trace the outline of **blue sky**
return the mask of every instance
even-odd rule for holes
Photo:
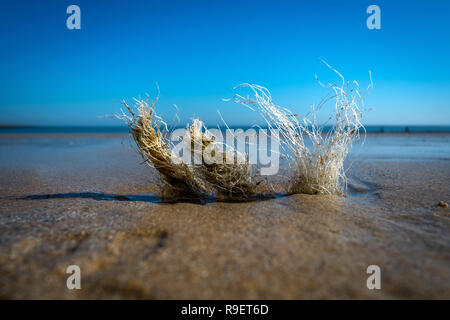
[[[312,104],[328,93],[315,82],[314,74],[325,80],[337,81],[337,77],[320,62],[321,57],[335,67],[349,80],[358,80],[363,87],[369,83],[368,69],[373,73],[374,88],[365,105],[374,109],[365,118],[365,124],[450,124],[450,7],[450,0],[404,1],[262,1],[142,1],[64,0],[30,1],[17,0],[0,3],[0,35],[2,46],[0,53],[0,123],[59,125],[119,125],[115,119],[102,119],[97,116],[117,112],[120,107],[119,101],[145,94],[156,95],[155,81],[160,85],[161,97],[156,110],[169,121],[174,117],[173,103],[177,105],[182,123],[197,115],[212,126],[219,121],[218,109],[230,125],[247,125],[260,121],[257,115],[239,105],[221,100],[234,96],[233,86],[243,82],[260,84],[270,89],[275,101],[301,114],[307,112]],[[81,9],[81,30],[67,30],[66,25],[66,7],[76,3]],[[366,26],[366,7],[376,3],[381,9],[381,30],[369,30]]]

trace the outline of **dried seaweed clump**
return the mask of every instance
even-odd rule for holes
[[[123,103],[129,112],[129,116],[123,112],[119,118],[126,122],[137,145],[139,152],[146,163],[154,167],[160,174],[165,187],[163,191],[167,196],[198,197],[203,197],[208,194],[209,189],[202,180],[197,178],[192,167],[182,161],[171,152],[169,148],[172,144],[168,137],[168,132],[167,125],[155,113],[154,108],[158,98],[156,98],[149,106],[148,97],[145,99],[135,99],[137,111],[133,111],[124,100]]]
[[[221,142],[216,141],[216,137],[210,133],[202,121],[198,119],[194,119],[187,131],[191,142],[191,147],[194,157],[195,169],[207,183],[211,184],[216,190],[218,195],[233,200],[243,200],[255,197],[257,184],[252,176],[252,169],[247,156],[240,153],[232,147]]]
[[[235,101],[248,107],[252,110],[260,113],[267,123],[270,131],[278,129],[280,133],[281,148],[284,156],[288,161],[290,174],[288,192],[293,193],[320,194],[345,194],[347,182],[344,167],[344,161],[352,145],[360,136],[360,131],[365,129],[361,122],[362,114],[359,105],[363,104],[363,99],[359,92],[357,81],[346,82],[340,73],[324,62],[330,68],[342,79],[342,85],[329,84],[325,85],[316,77],[320,85],[332,89],[332,94],[324,98],[317,106],[313,106],[311,112],[300,120],[288,109],[274,104],[269,90],[259,85],[245,83],[237,86],[250,88],[254,94],[254,98],[235,96]],[[317,125],[317,115],[322,106],[330,100],[334,100],[334,106],[332,114],[326,123],[322,125]],[[332,124],[329,130],[324,130],[331,120]]]
[[[242,155],[233,149],[222,143],[216,142],[213,136],[199,119],[195,119],[186,131],[187,136],[185,141],[191,142],[190,151],[194,159],[194,165],[184,162],[170,151],[173,145],[169,138],[169,131],[165,122],[155,114],[154,108],[158,98],[149,104],[147,99],[136,99],[136,110],[132,109],[124,100],[123,103],[129,114],[122,113],[119,118],[126,122],[137,146],[140,154],[146,163],[154,167],[159,173],[164,183],[164,196],[178,198],[204,198],[216,195],[220,196],[219,200],[246,200],[256,196],[256,184],[252,176],[251,166],[246,155]]]

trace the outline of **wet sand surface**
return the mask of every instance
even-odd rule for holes
[[[421,135],[416,134],[403,136],[375,135],[369,136],[358,157],[351,155],[349,197],[297,195],[244,203],[208,203],[203,205],[191,203],[160,203],[154,173],[128,145],[127,139],[116,136],[67,136],[58,138],[45,136],[0,137],[0,298],[77,299],[141,298],[158,299],[345,299],[450,298],[450,210],[437,205],[441,201],[450,202],[450,134]],[[81,290],[68,290],[66,286],[66,269],[71,263],[81,267]],[[366,267],[375,264],[381,268],[381,290],[368,290]]]

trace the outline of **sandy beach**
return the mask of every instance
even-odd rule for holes
[[[347,299],[450,298],[450,209],[438,206],[439,201],[450,202],[450,133],[394,134],[368,134],[364,147],[355,148],[348,160],[349,197],[310,195],[296,195],[243,203],[161,203],[154,171],[142,162],[126,135],[78,134],[65,135],[23,134],[0,135],[0,298],[5,299],[135,299]],[[81,290],[68,290],[66,286],[66,267],[72,264],[80,266],[82,275]],[[368,290],[366,268],[374,264],[381,267],[381,290]]]

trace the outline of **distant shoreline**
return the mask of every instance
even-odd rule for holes
[[[13,124],[0,124],[0,129],[7,128],[28,128],[37,127],[35,126],[29,125]]]

